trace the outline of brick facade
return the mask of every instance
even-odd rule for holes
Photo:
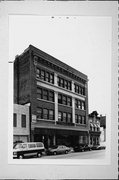
[[[62,62],[57,59],[34,47],[30,45],[28,49],[21,55],[16,57],[14,64],[14,95],[14,99],[16,103],[21,104],[30,103],[30,129],[31,141],[43,141],[47,147],[49,146],[50,140],[55,143],[60,142],[65,142],[60,140],[65,138],[67,144],[73,145],[79,142],[80,136],[82,134],[87,137],[87,143],[88,139],[89,126],[88,119],[88,79],[86,75],[82,73]],[[54,111],[54,120],[52,121],[46,118],[41,120],[37,118],[39,114],[38,113],[37,108],[41,108],[42,113],[47,113],[43,117],[49,117],[48,113],[53,113],[52,110]],[[75,98],[85,102],[85,109],[75,108]],[[37,90],[38,86],[46,89],[42,98],[38,98]],[[85,117],[85,121],[80,121],[85,124],[77,124],[75,120],[75,114],[81,115],[81,118]],[[52,103],[47,97],[47,90],[52,90],[54,93],[54,100]],[[62,94],[63,99],[61,105],[58,101],[58,94]],[[60,132],[64,132],[66,138],[62,137],[61,139],[57,134],[64,135]],[[71,102],[70,107],[68,104],[68,97],[71,97]],[[63,117],[59,117],[59,112],[63,112]],[[36,117],[36,120],[32,122],[32,116]],[[78,140],[74,143],[74,137]],[[53,137],[57,141],[52,141]],[[58,77],[61,77],[60,82],[59,81]],[[79,87],[75,87],[76,83]],[[82,87],[84,89],[79,89]],[[35,132],[37,128],[37,133]],[[47,133],[45,132],[49,132],[49,135]],[[71,120],[71,123],[68,121]]]

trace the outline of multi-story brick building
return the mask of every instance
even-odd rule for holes
[[[62,62],[31,45],[23,53],[15,58],[14,65],[14,102],[18,104],[23,104],[30,103],[30,141],[43,141],[46,147],[55,144],[64,144],[72,146],[77,143],[88,143],[88,134],[89,130],[88,115],[88,79],[86,75],[82,73]]]
[[[29,124],[29,106],[25,105],[26,106],[15,104],[14,105],[13,121],[13,142],[20,141],[21,141],[25,142],[30,141],[30,137]]]

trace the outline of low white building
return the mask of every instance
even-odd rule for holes
[[[30,138],[29,119],[29,107],[28,105],[24,105],[14,104],[13,122],[13,142],[19,141],[28,142]]]
[[[101,145],[106,145],[106,116],[102,116],[101,114],[100,119],[100,127],[101,125],[100,130],[101,130],[100,141]]]

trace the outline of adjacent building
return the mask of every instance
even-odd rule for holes
[[[93,111],[90,115],[89,113],[89,121],[90,125],[89,136],[90,140],[89,144],[93,146],[96,145],[100,145],[100,133],[101,135],[100,128],[100,115],[99,117],[97,111]]]
[[[24,105],[14,104],[13,122],[13,142],[21,141],[25,142],[30,141],[30,137],[29,124],[29,106],[25,105],[24,107]]]
[[[48,54],[42,51],[31,45],[23,53],[15,58],[14,65],[14,103],[24,105],[30,103],[30,141],[43,141],[46,147],[57,144],[64,144],[70,146],[72,146],[78,143],[82,144],[85,143],[89,143],[89,133],[88,110],[88,77],[84,74],[62,62]],[[93,134],[92,132],[91,138]],[[97,138],[99,133],[98,133]]]
[[[106,116],[104,116],[100,115],[100,128],[101,132],[100,139],[101,144],[106,144]]]

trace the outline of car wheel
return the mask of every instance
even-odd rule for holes
[[[55,155],[58,153],[55,151],[52,153]]]
[[[19,155],[19,159],[23,159],[23,155]]]
[[[42,155],[39,151],[37,154],[37,158],[38,156],[40,158]]]
[[[68,151],[66,149],[65,154],[68,154]]]

